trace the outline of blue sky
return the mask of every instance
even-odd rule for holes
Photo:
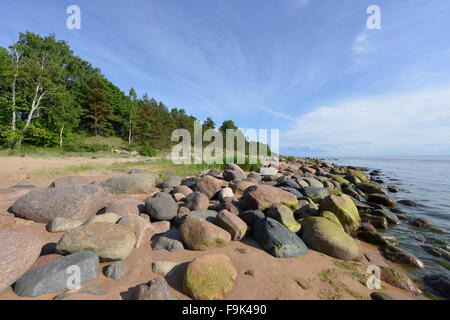
[[[145,92],[171,107],[183,108],[200,119],[210,116],[218,123],[232,118],[240,128],[280,129],[280,151],[285,154],[327,156],[440,155],[450,155],[450,1],[446,0],[369,0],[183,0],[78,1],[49,0],[43,1],[15,0],[2,3],[0,17],[0,45],[7,46],[17,39],[18,33],[27,30],[42,34],[55,33],[58,39],[67,40],[75,53],[100,68],[108,78],[126,92],[133,86],[140,96]],[[82,15],[81,30],[67,30],[66,25],[66,8],[72,4],[79,5]],[[367,7],[373,3],[381,8],[381,30],[367,30]]]

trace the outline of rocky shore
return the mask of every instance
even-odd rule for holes
[[[281,271],[269,267],[281,261],[315,268],[325,263],[333,265],[348,273],[360,286],[357,291],[351,285],[339,282],[338,270],[334,267],[322,270],[316,278],[300,278],[294,265],[295,277],[288,266],[282,276],[293,276],[298,289],[308,292],[317,281],[329,285],[316,292],[319,299],[392,299],[392,287],[402,293],[398,297],[420,298],[422,293],[416,282],[410,279],[402,268],[427,268],[413,253],[399,247],[396,238],[388,233],[389,226],[406,223],[422,228],[429,227],[429,223],[424,217],[410,221],[397,207],[398,203],[389,196],[397,191],[396,186],[382,187],[378,171],[369,172],[360,168],[339,166],[316,159],[299,158],[294,162],[281,161],[278,169],[268,164],[257,172],[245,172],[237,165],[229,164],[224,172],[214,169],[203,172],[199,177],[180,177],[168,174],[164,182],[155,174],[140,173],[137,168],[126,175],[114,176],[95,184],[83,176],[58,178],[47,188],[32,189],[15,200],[6,212],[0,214],[0,299],[33,298],[54,299],[106,297],[115,285],[129,287],[120,295],[124,299],[151,300],[197,299],[204,300],[239,298],[234,292],[243,284],[251,286],[259,271],[258,265],[265,265],[268,279]],[[447,275],[429,274],[422,281],[445,298],[450,298],[450,279]],[[368,266],[380,266],[381,290],[366,288]],[[79,272],[81,288],[68,289],[69,269],[75,267]],[[446,249],[424,245],[428,253],[450,259],[450,254]],[[244,268],[238,257],[250,256],[254,266]],[[303,299],[303,293],[296,296],[294,289],[288,289],[290,298]],[[405,199],[399,203],[403,206],[421,205]],[[148,270],[156,276],[151,279],[142,279]],[[313,270],[303,270],[308,276]],[[168,260],[157,260],[160,255]],[[256,293],[251,297],[260,298]]]

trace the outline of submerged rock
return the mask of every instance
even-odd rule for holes
[[[405,274],[397,271],[389,267],[381,266],[381,280],[398,288],[406,290],[417,296],[422,294],[421,290],[417,287],[415,283]]]
[[[424,268],[424,265],[422,261],[418,258],[405,250],[390,244],[389,244],[382,247],[382,251],[386,259],[395,262],[404,264],[408,264],[416,267],[423,268]]]
[[[433,289],[438,292],[444,297],[447,299],[450,299],[450,276],[448,275],[440,275],[436,274],[434,275],[429,275],[425,276],[424,280],[427,285]]]

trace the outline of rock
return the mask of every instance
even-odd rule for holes
[[[293,188],[285,187],[281,187],[279,188],[285,191],[289,192],[295,195],[297,199],[299,199],[303,197],[303,196],[300,192]]]
[[[410,222],[411,225],[421,228],[423,228],[431,226],[431,224],[427,219],[423,218],[417,218]]]
[[[135,199],[120,199],[114,201],[107,205],[106,210],[105,208],[105,213],[114,213],[121,216],[125,216],[129,214],[133,214],[138,215],[146,212],[145,205],[144,203]]]
[[[246,275],[253,276],[255,275],[255,271],[253,269],[249,269],[251,270],[247,270],[244,274]]]
[[[115,194],[150,194],[158,182],[159,180],[159,176],[154,174],[133,174],[127,175],[113,177],[105,181],[100,184],[108,193]]]
[[[383,300],[395,300],[390,296],[385,293],[379,292],[374,292],[370,295],[372,299],[372,300],[376,301]]]
[[[235,170],[225,170],[223,174],[224,179],[227,181],[237,181],[245,179],[246,177],[244,174],[239,171]]]
[[[211,176],[206,176],[202,178],[196,183],[195,190],[204,194],[210,199],[214,197],[215,196],[217,192],[221,190],[223,184],[217,179]]]
[[[391,243],[391,240],[389,241],[385,238],[383,234],[376,232],[361,231],[358,233],[358,237],[365,242],[381,246],[383,246],[389,243]]]
[[[243,195],[247,209],[264,211],[274,205],[279,204],[283,204],[293,210],[295,210],[298,204],[296,196],[286,191],[271,186],[263,185],[259,185],[250,187],[245,191]]]
[[[46,264],[64,257],[64,256],[58,254],[54,254],[42,255],[42,253],[41,252],[41,257],[40,255],[34,264],[27,272],[29,272],[40,267],[41,266]]]
[[[382,251],[386,259],[398,263],[406,264],[421,268],[424,268],[424,265],[422,261],[418,258],[405,250],[390,244],[388,244],[383,247],[382,246]]]
[[[291,231],[295,233],[296,233],[301,230],[301,225],[296,221],[292,212],[291,209],[290,209],[282,204],[276,204],[268,209],[265,213],[267,217],[274,219],[279,222]]]
[[[311,199],[316,200],[321,200],[329,195],[328,189],[324,188],[311,187],[307,187],[305,188],[301,188],[300,191],[303,195]]]
[[[257,221],[253,229],[252,235],[256,242],[267,252],[277,258],[289,258],[301,256],[307,254],[308,249],[301,239],[294,233],[277,221],[271,218],[265,218]]]
[[[248,226],[252,228],[259,219],[264,219],[265,217],[264,213],[258,210],[249,210],[239,214],[239,216]]]
[[[302,198],[299,202],[299,203],[294,213],[294,216],[297,220],[312,216],[317,216],[319,207],[312,200],[308,198]]]
[[[105,289],[100,285],[86,285],[80,288],[81,289],[68,290],[58,295],[51,300],[63,300],[68,297],[72,295],[78,294],[82,294],[95,295],[99,296],[104,295],[107,293]]]
[[[125,276],[127,267],[126,263],[122,261],[117,261],[119,262],[114,262],[107,267],[105,271],[105,276],[112,279],[116,281],[120,280]]]
[[[221,210],[218,214],[216,218],[216,225],[227,231],[231,234],[231,239],[234,241],[239,241],[243,239],[247,232],[247,224],[241,219],[236,215],[226,210]]]
[[[173,188],[177,187],[181,185],[181,178],[177,176],[169,176],[164,182],[163,184],[163,188]]]
[[[239,202],[234,200],[233,198],[228,197],[221,201],[219,206],[218,211],[222,210],[226,210],[236,215],[239,215],[240,211],[242,210]]]
[[[418,203],[411,200],[401,200],[397,202],[405,206],[415,207],[416,206],[420,206],[422,205]]]
[[[56,249],[57,253],[65,255],[76,252],[88,250],[96,253],[102,261],[108,261],[125,260],[133,250],[136,242],[136,238],[133,232],[127,228],[119,225],[104,223],[96,223],[78,227],[67,232],[66,232],[57,244]]]
[[[397,224],[395,225],[401,224],[401,222],[397,216],[393,213],[387,210],[383,209],[376,209],[371,212],[371,214],[377,216],[381,216],[385,218],[390,224]]]
[[[361,183],[357,183],[356,186],[357,188],[365,193],[370,194],[385,194],[387,193],[385,189],[376,183],[374,182],[363,182]]]
[[[49,232],[54,233],[62,233],[80,226],[86,221],[82,220],[74,220],[65,218],[57,217],[51,223],[47,228]]]
[[[377,204],[379,204],[388,207],[393,207],[397,205],[397,204],[393,199],[388,196],[384,194],[380,194],[374,193],[376,194],[369,194],[367,197],[367,201]]]
[[[180,232],[177,230],[173,229],[168,231],[167,232],[156,237],[152,244],[152,249],[155,250],[166,250],[169,252],[174,252],[182,250],[184,250],[184,246],[182,242],[182,238]]]
[[[178,264],[173,262],[165,261],[156,261],[152,263],[152,271],[156,274],[160,275],[164,277],[170,277],[174,275],[175,271],[176,268]]]
[[[0,213],[0,230],[5,229],[7,229],[15,225],[15,217],[13,214],[7,213]]]
[[[197,182],[200,181],[200,178],[196,177],[187,177],[189,178],[182,179],[182,185],[186,186],[191,189],[193,190],[195,187]]]
[[[361,229],[360,229],[361,231],[372,232],[377,232],[376,228],[370,223],[368,222],[362,222],[361,225]]]
[[[59,187],[69,185],[86,185],[90,184],[88,179],[86,177],[80,176],[71,176],[67,177],[64,177],[57,179],[54,181],[52,183],[49,187],[50,188]]]
[[[148,221],[141,217],[133,214],[130,214],[125,217],[121,218],[118,224],[127,228],[135,234],[136,238],[136,242],[135,247],[138,248],[149,244],[150,240],[153,236],[155,234],[155,230]]]
[[[442,257],[446,259],[448,261],[450,261],[450,252],[447,251],[447,250],[440,248],[427,245],[422,245],[422,248],[430,254],[437,257]]]
[[[113,213],[104,213],[106,214],[97,215],[90,218],[85,222],[84,221],[83,225],[88,225],[98,223],[106,223],[115,224],[122,218],[120,215]]]
[[[0,293],[2,292],[14,283],[18,279],[24,275],[33,265],[39,256],[41,251],[42,243],[40,239],[34,236],[25,233],[21,233],[10,231],[0,230],[0,241],[1,245],[0,256]]]
[[[138,286],[136,294],[136,300],[177,300],[171,292],[169,286],[164,278],[157,278],[152,280],[146,285],[142,285]]]
[[[345,231],[341,224],[339,220],[334,213],[333,213],[329,211],[322,211],[320,214],[320,216],[327,219],[333,223],[338,227],[344,231]]]
[[[224,188],[219,191],[218,196],[219,200],[222,201],[226,198],[232,198],[234,197],[233,190],[230,188]]]
[[[85,220],[94,215],[106,206],[106,200],[107,196],[103,189],[97,186],[89,185],[69,185],[56,188],[33,190],[16,200],[10,210],[13,213],[18,217],[28,220],[32,220],[39,223],[50,223],[57,217],[67,218],[75,220]]]
[[[247,177],[247,179],[255,180],[253,181],[257,183],[257,184],[262,181],[262,179],[261,175],[255,172],[250,172]]]
[[[230,163],[226,165],[226,170],[229,170],[236,171],[242,175],[246,176],[245,175],[245,174],[243,170],[236,164],[232,163]]]
[[[358,210],[355,204],[349,196],[345,194],[341,196],[331,195],[323,199],[320,203],[319,210],[322,211],[329,211],[333,213],[339,220],[341,224],[345,231],[349,234],[355,233],[360,227],[361,223],[361,219],[359,215]]]
[[[178,211],[178,207],[176,203],[169,194],[164,193],[160,192],[153,196],[154,197],[146,199],[146,209],[148,214],[154,219],[160,221],[167,221],[171,220],[176,216]]]
[[[151,226],[156,234],[162,234],[168,232],[170,229],[170,222],[166,221],[159,221],[161,222],[157,222],[151,223]]]
[[[414,295],[418,296],[422,294],[421,290],[417,287],[415,283],[405,274],[397,271],[391,268],[383,266],[380,266],[381,274],[381,280],[395,287],[406,290],[410,292]]]
[[[386,229],[388,228],[388,223],[385,217],[375,216],[368,214],[362,214],[361,217],[362,221],[367,222],[368,222],[377,228]]]
[[[329,220],[321,217],[310,217],[302,220],[302,228],[301,237],[308,247],[309,248],[318,251],[335,258],[347,261],[356,260],[360,255],[360,250],[353,238],[343,231]]]
[[[369,181],[369,177],[364,173],[360,171],[351,169],[348,169],[347,171],[348,175],[354,176],[358,178],[360,180],[364,182],[365,182]]]
[[[217,247],[222,247],[227,245],[231,241],[231,237],[230,233],[205,220],[201,219],[190,214],[185,219],[180,228],[180,232],[184,242],[189,249],[197,251],[205,251]]]
[[[273,167],[263,167],[261,168],[260,169],[260,175],[262,178],[264,180],[272,177],[278,173],[278,169]]]
[[[237,276],[237,271],[229,258],[222,254],[217,255],[208,255],[194,259],[188,266],[185,274],[183,278],[183,289],[185,293],[195,300],[218,300],[225,299],[233,289]]]
[[[182,194],[186,197],[193,193],[193,191],[188,187],[184,185],[181,185],[173,189],[172,194],[180,193]]]
[[[246,181],[242,180],[244,181],[234,181],[230,183],[230,186],[232,190],[236,196],[241,196],[245,191],[249,187],[257,185],[259,183],[252,181]]]
[[[450,276],[448,275],[444,275],[436,274],[434,275],[429,275],[425,276],[424,280],[426,284],[434,290],[438,292],[444,297],[447,299],[450,299]]]
[[[184,200],[185,200],[186,197],[183,194],[179,193],[172,193],[172,198],[173,198],[175,202],[180,202]]]
[[[196,193],[192,193],[186,197],[186,205],[184,205],[192,211],[203,210],[207,210],[209,206],[209,201],[208,197],[204,194],[199,192],[194,192]]]
[[[25,274],[14,284],[13,289],[18,296],[25,297],[36,297],[40,295],[55,292],[66,289],[72,275],[79,270],[80,279],[80,283],[91,281],[98,277],[99,269],[99,258],[94,252],[88,251],[77,252],[67,256],[48,263]],[[77,271],[70,269],[74,266],[78,267]]]
[[[132,168],[134,169],[130,169],[128,173],[129,174],[140,174],[141,172],[141,170],[137,168]]]
[[[399,191],[399,189],[397,187],[393,186],[388,186],[387,188],[389,192],[394,193],[398,193]]]

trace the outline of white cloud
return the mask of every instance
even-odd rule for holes
[[[425,150],[433,150],[437,152],[450,149],[450,86],[441,89],[425,90],[420,92],[396,94],[369,97],[335,102],[308,113],[295,120],[295,125],[289,130],[280,135],[280,147],[285,148],[309,148],[326,152],[330,154],[342,153],[379,154],[390,152],[420,154]]]
[[[366,30],[364,30],[357,36],[353,43],[353,45],[352,50],[357,54],[363,54],[368,52],[369,50],[369,44],[368,35]]]

